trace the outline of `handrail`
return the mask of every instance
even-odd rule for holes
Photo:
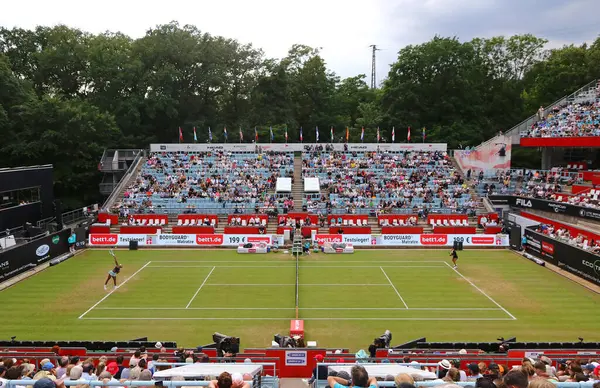
[[[129,168],[121,178],[115,187],[110,195],[103,204],[101,209],[106,209],[110,204],[114,202],[121,189],[129,180],[133,174],[137,169],[138,166],[142,159],[143,153],[143,149],[139,149],[136,158],[132,162]]]

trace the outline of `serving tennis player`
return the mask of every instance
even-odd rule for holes
[[[113,269],[108,272],[108,275],[104,285],[104,287],[105,291],[107,289],[107,285],[112,277],[112,281],[113,279],[115,289],[118,288],[117,283],[117,276],[123,266],[122,265],[118,263],[117,258],[113,251],[112,250],[108,252],[114,257],[115,266]]]

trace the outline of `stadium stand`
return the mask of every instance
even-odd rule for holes
[[[302,173],[304,177],[319,177],[322,189],[326,191],[322,196],[322,200],[315,204],[315,200],[310,198],[306,200],[307,206],[333,214],[415,213],[419,211],[468,213],[473,210],[475,205],[471,197],[469,189],[452,165],[446,153],[437,152],[312,152],[303,154],[303,168]]]
[[[134,182],[125,192],[122,202],[116,206],[122,216],[126,216],[130,213],[166,213],[170,214],[183,213],[215,213],[221,209],[231,213],[254,213],[258,211],[266,213],[275,209],[283,199],[276,198],[272,193],[277,176],[290,176],[293,172],[293,154],[270,152],[258,154],[254,153],[209,152],[205,153],[155,153],[151,154]]]

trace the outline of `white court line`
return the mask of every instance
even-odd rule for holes
[[[340,265],[336,266],[318,265],[310,266],[300,265],[299,268],[309,269],[310,268],[320,269],[323,268],[379,268],[382,267],[377,265],[367,266],[344,266]],[[289,265],[287,266],[263,266],[249,265],[245,266],[219,265],[215,267],[224,268],[296,268],[296,266]],[[206,265],[184,266],[173,265],[167,266],[160,266],[154,265],[147,268],[210,268],[215,265]],[[441,265],[433,266],[416,266],[408,265],[404,266],[400,265],[385,265],[386,268],[447,268]]]
[[[309,321],[331,320],[354,321],[508,321],[513,319],[507,318],[407,318],[370,317],[356,318],[332,317],[326,318],[302,318],[302,320]],[[83,320],[109,320],[113,321],[118,320],[175,320],[179,321],[184,320],[227,320],[231,321],[232,317],[182,317],[178,318],[164,317],[88,317]],[[251,317],[235,317],[235,320],[274,320],[289,321],[291,317],[279,318],[269,317],[265,318]]]
[[[113,288],[112,290],[91,307],[81,315],[77,319],[81,319],[87,314],[91,311],[102,302],[108,298],[113,292],[117,290],[117,288]],[[122,282],[119,286],[120,287],[136,275],[142,270],[148,266],[151,262],[152,261],[148,261],[147,263]]]
[[[174,260],[154,260],[153,263],[243,263],[281,263],[292,262],[289,260],[275,260],[249,261],[243,261],[237,260],[233,261],[221,260],[184,260],[180,261]],[[357,261],[334,261],[324,260],[326,261],[308,260],[306,261],[300,260],[301,262],[308,263],[313,263],[317,264],[324,263],[342,263],[346,264],[351,263],[374,263],[372,262],[381,263],[445,263],[441,260],[437,261],[417,260],[399,260],[385,261],[379,260]]]
[[[449,264],[446,261],[445,263],[448,267],[454,271],[461,277],[465,280],[481,293],[502,310],[509,316],[510,316],[512,320],[516,320],[517,318],[508,311],[491,297],[472,282]]]
[[[189,308],[189,307],[202,288],[205,284],[206,282],[213,272],[215,270],[216,266],[213,266],[212,269],[205,278],[203,282],[197,290],[196,292],[190,300],[188,304],[186,305],[186,309]]]
[[[410,308],[408,306],[400,294],[397,289],[391,281],[384,269],[381,266],[379,267],[390,284],[396,293],[397,295],[405,306],[406,309]]]
[[[99,307],[95,310],[229,310],[233,311],[242,310],[266,310],[270,311],[289,310],[295,310],[295,308],[290,308],[284,307],[280,308],[262,307],[255,308],[243,307],[192,307],[188,308],[174,307]],[[347,308],[343,307],[317,307],[313,308],[299,308],[299,310],[337,310],[360,311],[364,310],[385,311],[405,311],[409,310],[428,311],[502,311],[501,309],[495,308],[408,308],[361,308],[351,307]]]
[[[283,284],[260,284],[256,283],[242,284],[227,284],[209,283],[204,286],[264,286],[262,287],[269,286],[295,286],[295,283]],[[389,287],[389,284],[380,284],[382,283],[374,284],[362,284],[351,283],[347,284],[299,284],[299,286],[380,286]]]

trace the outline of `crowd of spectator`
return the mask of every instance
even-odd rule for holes
[[[152,153],[133,184],[126,189],[123,200],[115,206],[123,216],[127,216],[129,212],[142,213],[158,212],[167,203],[188,204],[185,209],[200,205],[197,200],[208,200],[216,204],[215,208],[222,204],[229,203],[241,208],[249,204],[253,207],[257,207],[264,213],[275,209],[282,200],[268,193],[274,189],[278,177],[293,177],[293,153],[268,152],[256,154],[240,154],[228,152],[215,152],[195,153],[179,152],[177,153]]]
[[[590,241],[584,234],[579,234],[575,236],[571,234],[569,230],[565,228],[556,228],[552,225],[540,224],[536,229],[536,231],[545,235],[551,238],[561,241],[570,245],[578,247],[596,254],[600,253],[600,247],[599,243],[592,239]]]
[[[359,209],[372,209],[380,213],[390,213],[397,209],[408,209],[415,213],[423,209],[430,211],[443,208],[461,212],[472,209],[475,205],[470,196],[470,190],[460,174],[456,172],[445,152],[333,152],[327,153],[314,152],[303,154],[303,177],[319,177],[321,186],[329,197],[324,206],[329,213],[334,209],[342,209],[347,214],[364,213]],[[312,200],[306,205],[310,208],[317,201]]]
[[[564,105],[553,107],[549,113],[545,116],[543,106],[538,111],[538,119],[527,132],[521,134],[521,137],[542,138],[571,137],[585,137],[600,136],[600,92],[597,91],[595,100],[584,102],[577,102]]]

